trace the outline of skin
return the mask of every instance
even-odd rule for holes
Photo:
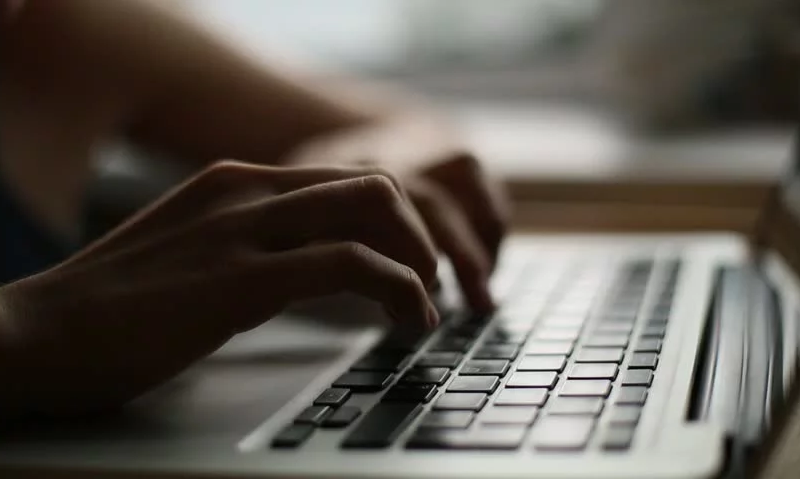
[[[505,209],[501,193],[444,120],[415,102],[371,86],[317,81],[243,55],[187,20],[165,2],[145,0],[30,0],[11,9],[5,2],[0,37],[3,72],[0,88],[0,168],[22,204],[56,233],[69,237],[77,231],[82,195],[90,175],[91,150],[102,140],[119,134],[169,150],[198,169],[197,174],[103,238],[56,267],[0,288],[0,383],[4,384],[3,411],[56,415],[92,411],[122,404],[163,382],[222,345],[233,336],[264,322],[295,301],[342,291],[354,292],[380,302],[404,328],[432,328],[439,321],[427,295],[435,280],[437,248],[452,260],[468,306],[484,312],[494,308],[486,284],[505,231]]]

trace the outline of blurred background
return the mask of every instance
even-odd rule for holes
[[[298,66],[321,75],[362,77],[399,85],[424,96],[444,110],[462,127],[467,141],[494,174],[508,181],[567,181],[570,185],[614,181],[773,181],[784,172],[797,116],[800,67],[800,0],[216,0],[188,0],[177,4],[222,36],[251,53]],[[155,152],[139,152],[128,145],[105,151],[96,194],[107,199],[96,203],[119,205],[111,211],[96,211],[100,232],[175,182],[152,178],[175,178]]]
[[[539,100],[580,103],[603,107],[637,127],[661,130],[703,126],[716,123],[786,121],[796,114],[797,64],[794,25],[797,2],[778,0],[457,0],[195,0],[187,7],[226,35],[262,52],[326,69],[391,80],[446,101],[462,97],[500,101]]]

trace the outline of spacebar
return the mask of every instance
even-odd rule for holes
[[[392,444],[403,431],[416,417],[422,411],[422,405],[415,403],[382,403],[377,404],[362,420],[344,441],[341,447],[348,448],[384,448]]]

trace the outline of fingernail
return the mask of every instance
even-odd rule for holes
[[[433,305],[429,303],[428,308],[428,316],[427,320],[429,328],[434,329],[439,325],[440,319],[438,312]]]

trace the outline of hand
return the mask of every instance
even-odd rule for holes
[[[441,128],[440,124],[415,118],[413,121],[401,121],[342,132],[316,141],[301,148],[289,161],[295,164],[345,164],[376,165],[395,173],[422,217],[439,249],[448,256],[452,263],[466,300],[473,309],[486,313],[494,308],[487,286],[508,223],[508,207],[502,189],[486,175],[477,159],[462,145],[456,136]]]
[[[223,161],[189,180],[92,246],[56,268],[0,289],[0,381],[3,385],[0,410],[55,414],[96,409],[121,404],[175,375],[196,360],[212,352],[237,333],[251,329],[297,300],[349,290],[381,302],[396,319],[410,328],[431,328],[439,321],[425,289],[435,279],[436,257],[423,225],[390,174],[371,168],[271,168]]]

